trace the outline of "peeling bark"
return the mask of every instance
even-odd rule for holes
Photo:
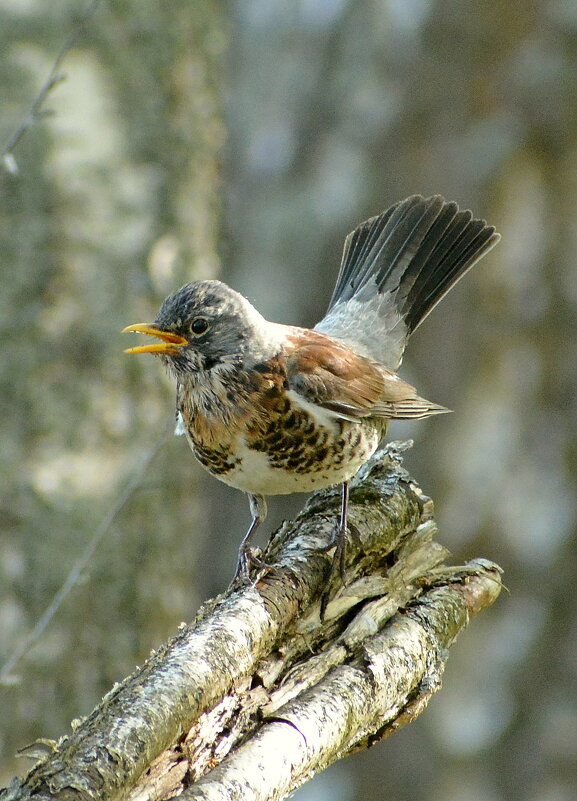
[[[25,799],[129,799],[133,801],[158,801],[176,796],[195,799],[280,799],[334,761],[393,733],[418,715],[439,688],[448,650],[471,617],[496,599],[501,589],[499,568],[482,559],[464,566],[446,567],[447,550],[432,540],[436,532],[431,504],[402,468],[398,446],[390,446],[365,466],[351,486],[349,519],[361,535],[347,548],[346,581],[334,587],[322,621],[319,604],[333,552],[329,549],[340,499],[337,488],[315,494],[295,521],[280,528],[262,555],[269,567],[251,585],[232,589],[204,606],[191,626],[182,625],[178,633],[131,676],[112,689],[88,718],[73,725],[73,732],[48,749],[44,741],[41,759],[28,775],[0,793],[2,801]]]

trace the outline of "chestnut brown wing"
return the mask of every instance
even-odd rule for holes
[[[443,407],[419,397],[413,387],[377,363],[359,355],[345,345],[316,332],[295,329],[287,355],[287,376],[289,388],[297,397],[330,413],[336,418],[354,421],[372,417],[381,418],[414,419],[448,411]]]

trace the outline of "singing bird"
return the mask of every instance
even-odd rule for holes
[[[187,283],[164,301],[153,323],[129,325],[124,331],[150,335],[161,342],[129,348],[129,354],[151,353],[159,356],[177,380],[177,414],[195,456],[214,477],[248,494],[252,520],[240,546],[236,577],[248,578],[251,561],[261,565],[250,550],[250,539],[267,514],[265,496],[306,492],[342,483],[341,515],[335,530],[335,564],[343,571],[346,538],[348,482],[377,449],[391,419],[419,419],[449,410],[418,395],[416,389],[397,375],[407,339],[455,283],[500,240],[494,228],[438,195],[426,198],[415,194],[358,226],[345,240],[341,267],[326,316],[312,329],[268,322],[244,297],[217,279]]]

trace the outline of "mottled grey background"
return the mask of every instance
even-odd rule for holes
[[[314,324],[330,297],[344,237],[357,223],[410,193],[441,193],[491,220],[504,240],[443,303],[413,338],[402,372],[425,396],[456,410],[451,416],[394,428],[393,436],[416,439],[406,464],[435,501],[442,539],[458,561],[484,555],[502,564],[509,592],[477,620],[451,653],[443,689],[420,720],[376,748],[335,766],[299,792],[300,801],[415,801],[569,801],[577,797],[576,389],[577,225],[577,6],[573,0],[514,2],[459,0],[202,0],[103,0],[62,66],[66,77],[44,104],[55,113],[32,127],[14,150],[19,173],[0,173],[0,374],[2,405],[0,576],[0,660],[6,661],[40,616],[110,509],[172,421],[173,387],[152,358],[124,358],[122,326],[151,319],[164,295],[191,278],[220,276],[244,293],[275,321]],[[191,619],[203,598],[224,589],[233,571],[238,542],[249,518],[245,499],[202,473],[182,440],[169,437],[98,547],[81,579],[34,648],[21,660],[0,690],[0,779],[27,768],[12,755],[36,737],[57,737],[185,620]],[[0,0],[0,143],[16,130],[84,7],[78,0]],[[271,500],[271,523],[299,509],[303,498]]]

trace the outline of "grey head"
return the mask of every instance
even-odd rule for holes
[[[159,351],[159,355],[172,372],[181,380],[186,376],[191,379],[196,375],[210,370],[243,367],[270,357],[279,350],[278,337],[274,337],[276,326],[267,322],[245,298],[225,284],[216,280],[205,280],[186,284],[164,301],[153,324],[154,328],[180,337],[186,342],[167,348],[167,352]]]

